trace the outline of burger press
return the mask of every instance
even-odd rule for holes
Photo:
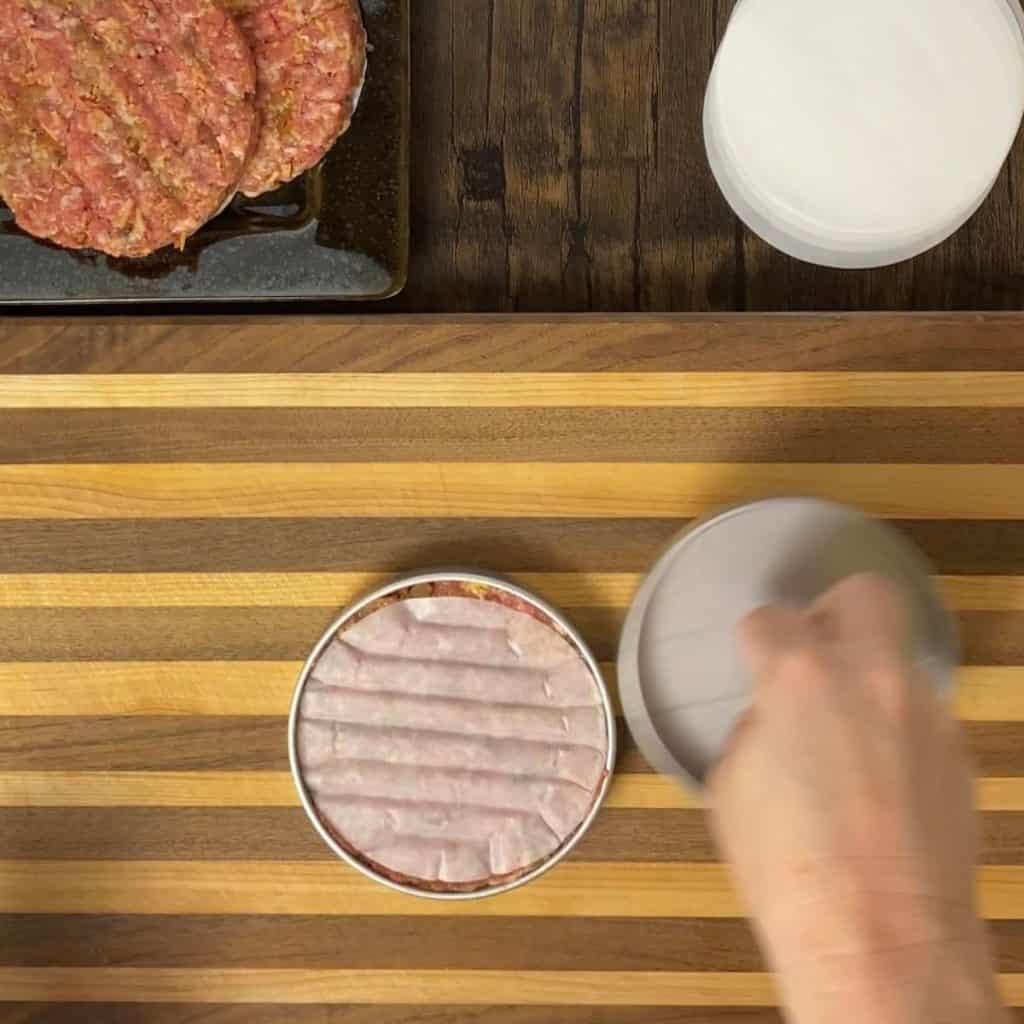
[[[910,658],[944,695],[951,691],[960,652],[955,624],[933,585],[925,557],[895,529],[856,510],[811,498],[776,498],[730,509],[681,533],[657,563],[635,597],[621,636],[618,665],[622,705],[631,731],[642,753],[657,770],[701,788],[738,720],[751,705],[752,682],[737,641],[737,626],[747,614],[770,603],[806,608],[839,581],[867,571],[888,578],[902,594],[910,615]]]
[[[536,879],[567,858],[590,828],[603,804],[611,782],[616,758],[616,721],[614,709],[598,663],[580,633],[561,612],[532,593],[498,576],[473,571],[445,570],[417,573],[397,578],[353,603],[328,627],[303,666],[293,696],[288,724],[288,749],[291,772],[299,797],[310,823],[331,850],[344,862],[370,879],[401,893],[440,901],[460,902],[488,897],[512,891]],[[398,881],[346,848],[321,819],[302,773],[297,738],[302,696],[320,657],[342,629],[379,601],[420,586],[439,583],[468,584],[496,591],[527,606],[573,647],[588,670],[600,698],[600,708],[607,732],[607,748],[604,757],[604,771],[591,808],[573,835],[541,863],[514,879],[467,891],[439,891]]]

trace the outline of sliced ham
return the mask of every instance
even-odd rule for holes
[[[313,678],[326,685],[374,692],[393,690],[408,694],[548,707],[598,706],[600,700],[591,674],[584,662],[567,651],[559,651],[560,658],[550,667],[533,667],[515,664],[494,665],[417,660],[365,652],[348,642],[337,640],[325,650],[314,671]]]
[[[510,775],[499,772],[457,770],[359,761],[336,761],[323,768],[309,770],[305,775],[306,785],[315,796],[366,798],[408,801],[422,805],[437,803],[456,809],[471,807],[487,812],[508,811],[537,813],[561,840],[567,838],[581,822],[593,800],[593,793],[568,781]]]
[[[471,596],[457,596],[446,583],[444,594],[385,602],[339,632],[314,665],[300,702],[296,741],[302,779],[323,824],[345,848],[377,870],[408,884],[459,890],[481,888],[525,874],[549,858],[576,833],[592,809],[604,779],[610,738],[599,685],[578,648],[540,614],[491,599],[475,584]]]
[[[503,770],[516,775],[541,775],[565,780],[595,790],[604,774],[604,752],[596,747],[570,746],[517,739],[497,739],[481,736],[434,733],[425,744],[423,734],[415,730],[389,728],[379,729],[345,723],[302,720],[298,727],[298,745],[303,763],[309,768],[322,768],[330,761],[345,757],[357,760],[381,759],[391,764],[427,764],[433,767],[481,769],[500,763]]]
[[[554,742],[599,747],[606,729],[603,711],[600,707],[535,707],[404,694],[396,689],[371,693],[325,685],[315,680],[307,685],[303,701],[303,714],[306,719],[460,734]],[[424,747],[430,743],[430,736],[423,736]]]
[[[500,623],[493,626],[452,624],[419,620],[408,606],[420,603],[412,600],[388,606],[360,621],[345,633],[346,642],[366,653],[387,655],[392,654],[414,659],[477,663],[489,665],[516,665],[524,663],[510,642],[507,630]],[[473,599],[451,598],[455,602],[477,603]]]
[[[438,881],[464,883],[490,874],[492,869],[502,874],[514,871],[520,865],[539,861],[555,852],[561,840],[538,814],[528,813],[517,815],[475,807],[453,808],[442,805],[390,802],[384,803],[350,798],[345,800],[322,799],[319,805],[325,821],[355,844],[370,858],[379,861],[403,843],[408,854],[416,850],[446,851],[456,848],[469,848],[472,870],[468,875],[460,869],[467,862],[446,856],[443,868],[439,861]]]

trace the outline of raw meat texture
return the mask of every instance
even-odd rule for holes
[[[253,51],[257,70],[257,99],[262,125],[257,146],[240,186],[245,195],[257,196],[287,182],[319,162],[350,125],[366,73],[367,41],[358,0],[229,0],[230,7]]]
[[[256,141],[255,67],[248,47],[230,16],[212,0],[0,0],[0,192],[24,230],[67,247],[96,249],[114,256],[142,257],[169,244],[180,245],[219,210],[236,189]]]

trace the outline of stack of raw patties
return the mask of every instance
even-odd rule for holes
[[[226,7],[216,0],[0,0],[0,194],[24,230],[65,247],[94,249],[119,257],[142,257],[168,245],[182,246],[188,237],[223,209],[237,191],[256,197],[317,164],[350,124],[366,73],[367,41],[357,0],[230,0]]]

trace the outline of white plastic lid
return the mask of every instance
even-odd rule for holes
[[[983,203],[1001,171],[1024,114],[1024,16],[1017,0],[740,0],[718,53],[710,79],[704,117],[709,162],[723,192],[739,216],[758,234],[786,253],[818,264],[847,268],[879,266],[915,256],[953,234]]]
[[[900,588],[911,616],[909,656],[944,694],[952,689],[959,654],[956,628],[932,582],[925,559],[910,542],[889,526],[848,507],[808,498],[778,498],[736,508],[683,534],[654,567],[633,603],[623,631],[618,664],[621,697],[628,724],[643,754],[656,769],[700,786],[749,703],[753,685],[737,641],[737,626],[748,613],[773,602],[804,608],[844,578],[863,572],[880,573]]]

